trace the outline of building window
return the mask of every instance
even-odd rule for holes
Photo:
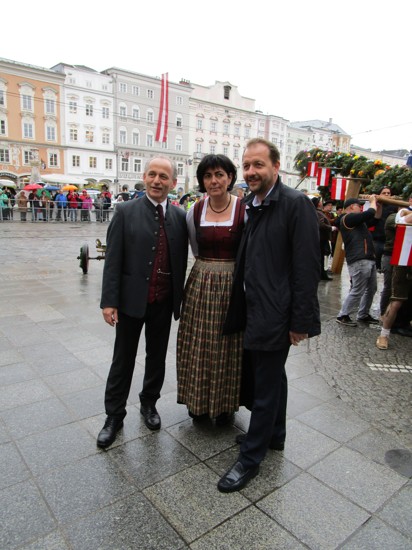
[[[102,135],[102,144],[106,144],[106,145],[110,143],[110,133],[106,132],[103,132]]]
[[[177,136],[175,142],[175,150],[178,151],[182,151],[183,147],[183,141],[181,137],[179,136]]]
[[[161,148],[163,149],[167,149],[168,147],[168,142],[167,139],[164,143],[162,140],[161,144]]]
[[[201,143],[197,143],[196,146],[196,151],[197,153],[201,153],[202,151],[202,145]]]
[[[105,169],[108,170],[112,170],[112,168],[113,164],[112,159],[105,159]]]
[[[154,90],[152,89],[148,89],[147,92],[147,98],[150,99],[154,99]]]
[[[133,85],[132,90],[133,95],[139,96],[140,94],[140,88],[139,86]]]
[[[5,135],[6,133],[6,121],[4,120],[0,120],[0,135]]]
[[[245,138],[249,138],[250,136],[250,129],[249,127],[245,127]]]
[[[223,126],[223,133],[227,135],[229,135],[229,125],[228,123],[224,123]]]
[[[132,111],[132,116],[134,120],[139,120],[140,116],[140,112],[139,108],[134,107]]]
[[[211,121],[210,126],[210,130],[211,132],[215,132],[216,134],[217,130],[217,122],[215,121]]]
[[[119,83],[119,91],[122,93],[127,93],[127,84],[125,83]]]
[[[133,164],[133,171],[136,173],[141,173],[142,169],[142,164],[140,159],[134,159]]]
[[[94,132],[90,130],[86,130],[85,137],[86,142],[89,143],[93,143],[94,141]]]
[[[4,90],[0,90],[0,105],[3,106],[5,105],[5,97]]]
[[[179,176],[183,176],[184,174],[184,164],[182,163],[177,163],[177,175]]]
[[[210,145],[210,154],[216,154],[216,145]]]
[[[183,105],[183,97],[181,96],[177,96],[176,99],[176,104],[179,105]]]
[[[233,153],[234,159],[238,159],[239,157],[239,152],[238,148],[234,148],[234,152]]]
[[[132,141],[133,145],[139,145],[140,140],[140,136],[139,132],[135,131],[132,134]]]
[[[198,130],[202,130],[203,126],[203,120],[199,118],[197,120],[197,128]]]
[[[127,110],[126,106],[120,106],[119,108],[119,112],[120,118],[124,119],[124,121],[127,117]]]
[[[80,156],[78,155],[73,155],[72,158],[72,167],[80,167]]]
[[[54,126],[47,126],[46,129],[46,139],[49,141],[55,141],[56,139],[56,130]]]
[[[0,162],[3,163],[9,163],[9,149],[7,148],[0,148]]]
[[[147,110],[147,122],[152,123],[153,123],[154,119],[154,112],[151,110]]]
[[[30,122],[24,122],[23,125],[23,137],[26,139],[33,139],[34,135],[33,128],[33,124]]]
[[[33,111],[33,104],[32,97],[28,95],[23,95],[22,98],[22,104],[23,110],[28,111]]]
[[[23,151],[23,164],[26,165],[30,165],[30,163],[32,159],[32,155],[31,151],[27,150]]]
[[[92,86],[92,82],[88,80],[86,82],[86,87],[91,88]]]
[[[93,116],[93,105],[89,103],[87,104],[86,105],[86,116]]]
[[[78,140],[78,130],[75,128],[71,128],[70,131],[70,141],[74,141],[77,142]]]
[[[58,157],[57,153],[49,153],[48,157],[49,161],[49,167],[58,167]]]
[[[75,101],[69,101],[69,112],[75,114],[77,113],[77,102]]]
[[[55,114],[55,100],[53,99],[47,99],[45,100],[46,108],[46,113],[49,114]]]
[[[97,166],[97,157],[92,156],[90,157],[89,158],[89,168],[94,168],[94,170]]]
[[[176,115],[176,125],[178,128],[182,128],[182,116],[180,115]]]
[[[227,85],[225,86],[224,87],[224,99],[229,100],[230,98],[230,96],[231,86]]]
[[[128,158],[126,158],[122,157],[121,164],[121,170],[125,172],[127,172],[129,169],[129,162]]]
[[[287,170],[289,170],[291,165],[290,162],[287,162]]]
[[[146,146],[149,147],[153,147],[153,135],[151,134],[147,134],[146,137]]]
[[[103,107],[102,110],[102,118],[105,119],[109,119],[109,108],[107,107]]]
[[[120,130],[119,133],[119,140],[120,144],[126,144],[127,142],[127,134],[126,130]]]
[[[240,128],[237,124],[234,129],[234,134],[235,136],[239,136],[240,134]]]
[[[228,156],[228,147],[226,146],[224,147],[223,148],[223,154],[226,156]]]

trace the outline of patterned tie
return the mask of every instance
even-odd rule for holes
[[[163,208],[161,204],[158,204],[156,207],[156,209],[158,213],[160,221],[161,226],[164,221],[164,219]]]

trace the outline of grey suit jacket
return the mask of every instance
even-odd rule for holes
[[[113,307],[132,317],[141,318],[145,315],[147,304],[150,278],[155,257],[158,238],[159,224],[155,207],[145,196],[117,205],[115,212],[107,232],[107,245],[103,275],[102,292],[100,308]],[[172,276],[173,296],[173,311],[175,319],[179,318],[187,265],[188,243],[187,229],[185,212],[177,207],[169,203],[166,212],[164,227],[167,237]]]

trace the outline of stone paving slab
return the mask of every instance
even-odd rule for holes
[[[146,428],[138,406],[144,361],[144,338],[139,345],[134,380],[128,402],[128,415],[115,443],[106,452],[96,448],[95,439],[105,420],[103,398],[115,332],[103,322],[99,306],[103,262],[91,262],[87,276],[78,268],[79,247],[87,241],[92,251],[96,237],[104,241],[107,225],[2,223],[0,227],[0,521],[0,548],[34,550],[146,549],[241,550],[245,548],[412,549],[411,483],[412,443],[410,432],[412,374],[373,371],[367,363],[408,364],[412,349],[411,338],[391,337],[391,348],[383,354],[374,348],[377,327],[360,327],[350,330],[335,323],[335,315],[348,289],[347,272],[319,286],[323,335],[292,349],[286,366],[289,378],[288,433],[284,452],[269,451],[258,476],[240,493],[228,495],[217,492],[216,481],[237,457],[239,447],[233,442],[236,434],[247,431],[250,414],[244,407],[236,413],[233,424],[219,429],[213,423],[195,424],[187,417],[186,407],[177,404],[175,361],[177,322],[173,322],[162,398],[157,402],[163,428],[155,434]],[[373,306],[376,315],[379,299],[376,295]]]

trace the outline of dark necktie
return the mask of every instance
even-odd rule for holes
[[[155,207],[158,213],[161,226],[164,221],[164,219],[163,208],[161,204],[159,204]]]

